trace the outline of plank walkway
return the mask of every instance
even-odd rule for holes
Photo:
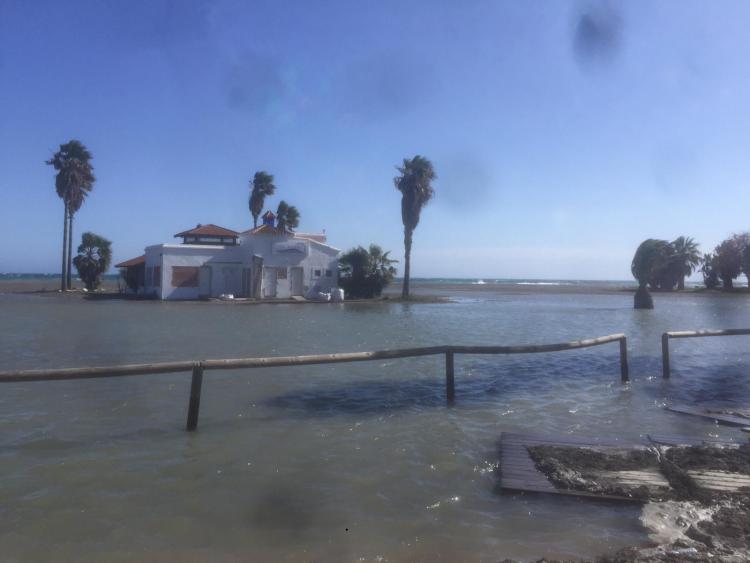
[[[722,407],[702,407],[689,405],[678,404],[665,407],[668,411],[700,417],[712,420],[723,425],[738,427],[746,427],[750,426],[750,418],[729,414],[714,412],[711,411],[720,409]]]
[[[544,493],[609,500],[631,502],[643,502],[636,499],[627,497],[597,494],[584,491],[563,489],[558,488],[540,471],[536,467],[527,450],[527,446],[536,445],[543,445],[563,447],[602,447],[617,448],[632,447],[638,444],[626,443],[621,443],[594,438],[579,438],[571,436],[560,437],[556,440],[552,440],[538,436],[503,432],[501,435],[500,450],[501,489],[511,491]]]
[[[501,479],[500,488],[505,491],[544,493],[625,502],[642,503],[646,501],[629,497],[599,494],[571,489],[562,489],[555,486],[535,465],[527,450],[527,446],[543,445],[559,447],[587,447],[601,449],[618,449],[640,447],[653,444],[673,446],[710,445],[737,445],[737,442],[707,438],[702,438],[662,435],[646,435],[639,441],[622,441],[592,437],[563,436],[552,439],[536,435],[502,432],[500,442],[500,461]],[[695,478],[703,487],[718,490],[732,491],[750,485],[750,475],[735,474],[717,471],[690,471],[689,474]],[[668,482],[657,469],[639,471],[627,471],[611,472],[610,477],[615,476],[625,486],[647,485],[655,487],[668,487]]]

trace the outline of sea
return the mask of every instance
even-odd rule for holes
[[[359,351],[449,344],[501,345],[553,343],[618,333],[627,334],[631,382],[621,384],[617,344],[566,352],[509,356],[456,356],[456,404],[446,404],[443,357],[429,357],[331,365],[206,372],[197,432],[184,431],[190,380],[188,373],[70,381],[2,384],[0,396],[0,560],[237,561],[478,561],[592,558],[649,541],[638,506],[502,491],[499,441],[502,432],[605,438],[627,442],[652,434],[743,440],[740,431],[665,410],[670,403],[747,406],[750,396],[748,337],[708,338],[672,341],[672,379],[661,378],[660,337],[665,330],[744,328],[750,326],[750,295],[700,292],[654,295],[655,310],[634,310],[631,282],[579,282],[567,280],[414,280],[416,293],[446,295],[450,302],[290,304],[132,301],[45,293],[0,293],[0,358],[3,370]]]

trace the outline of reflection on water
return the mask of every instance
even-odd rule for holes
[[[319,353],[444,344],[514,344],[562,341],[620,332],[628,334],[632,383],[620,385],[617,345],[561,353],[505,357],[458,356],[456,360],[456,405],[446,406],[442,356],[353,364],[206,373],[198,433],[183,432],[189,388],[189,374],[3,386],[0,396],[0,520],[0,554],[25,559],[74,558],[84,553],[107,558],[215,559],[245,557],[263,560],[484,559],[592,556],[646,540],[634,507],[528,495],[501,495],[496,490],[497,441],[502,431],[636,437],[644,433],[737,437],[739,432],[661,409],[668,401],[743,404],[749,399],[747,340],[740,337],[672,341],[673,379],[661,380],[660,333],[668,329],[746,327],[750,300],[721,296],[658,296],[654,311],[633,311],[629,294],[574,295],[494,293],[483,287],[480,293],[463,292],[459,303],[306,306],[187,303],[89,302],[50,296],[1,296],[0,352],[4,369],[244,356]]]

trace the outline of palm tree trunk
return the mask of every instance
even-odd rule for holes
[[[410,259],[412,243],[412,231],[405,229],[404,239],[405,253],[405,259],[404,276],[402,288],[402,298],[407,299],[409,298],[410,274]]]
[[[68,230],[68,234],[67,269],[67,289],[72,289],[72,249],[73,227],[73,213],[69,213]]]
[[[257,228],[257,224],[258,218],[257,216],[253,215],[254,228]]]
[[[684,290],[685,288],[685,276],[683,275],[681,275],[678,280],[678,290]]]
[[[68,231],[68,218],[69,218],[67,201],[64,204],[64,222],[63,237],[62,260],[61,283],[61,289],[63,292],[66,288],[67,276],[67,265]]]

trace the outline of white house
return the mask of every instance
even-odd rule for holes
[[[163,299],[196,299],[231,294],[237,297],[272,298],[288,298],[318,291],[327,292],[338,284],[338,258],[340,251],[326,243],[326,235],[294,232],[275,226],[275,214],[269,211],[264,216],[262,226],[241,233],[210,224],[200,226],[174,235],[183,239],[181,244],[160,244],[145,248],[145,256],[132,259],[115,265],[124,268],[140,268],[137,279],[142,280],[142,292]]]

